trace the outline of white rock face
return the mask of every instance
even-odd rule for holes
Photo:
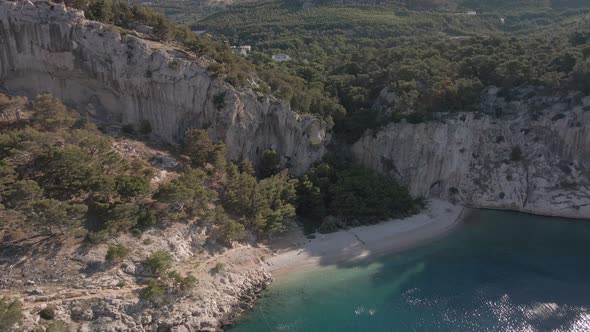
[[[465,113],[444,115],[438,120],[418,124],[398,123],[389,125],[379,132],[367,132],[352,148],[355,158],[362,163],[382,173],[394,176],[407,186],[413,195],[440,197],[475,207],[506,209],[545,215],[581,218],[590,218],[590,97],[576,96],[560,97],[531,97],[535,89],[521,89],[520,95],[509,102],[498,96],[498,89],[490,88],[482,98],[483,113]],[[522,158],[518,158],[513,151],[518,147],[522,152]]]
[[[265,149],[274,148],[280,153],[283,165],[289,167],[294,174],[300,174],[323,155],[329,138],[325,123],[311,115],[300,115],[290,110],[287,104],[268,96],[258,96],[252,92],[238,91],[222,81],[210,77],[207,72],[208,60],[198,58],[170,46],[128,35],[123,36],[104,24],[86,20],[82,12],[66,8],[60,4],[11,2],[0,0],[0,86],[11,93],[32,96],[42,93],[50,93],[96,119],[109,123],[132,124],[137,128],[141,123],[149,122],[154,132],[164,140],[173,144],[179,142],[188,128],[207,128],[212,138],[223,140],[228,147],[228,158],[232,160],[247,159],[258,161]],[[224,94],[222,105],[213,101]]]

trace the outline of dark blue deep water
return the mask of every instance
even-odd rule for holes
[[[314,271],[297,273],[279,280],[268,289],[256,307],[232,328],[232,332],[293,331],[433,331],[455,332],[472,331],[482,332],[489,331],[590,331],[590,222],[541,217],[509,212],[480,210],[473,212],[457,230],[443,238],[419,248],[350,265],[336,266]]]

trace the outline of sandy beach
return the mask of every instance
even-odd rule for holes
[[[271,270],[275,276],[294,271],[361,259],[371,256],[407,249],[444,234],[460,223],[465,208],[445,201],[433,199],[428,201],[427,207],[419,214],[403,219],[396,219],[375,225],[359,227],[328,234],[315,234],[315,239],[307,239],[300,230],[294,231],[272,246],[276,254],[266,260]]]

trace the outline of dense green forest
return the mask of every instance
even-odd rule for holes
[[[505,1],[495,2],[464,1],[452,12],[438,10],[440,6],[427,6],[428,1],[421,2],[427,10],[411,10],[411,0],[404,5],[397,1],[349,1],[350,5],[332,5],[333,1],[323,1],[313,7],[302,9],[300,2],[263,1],[250,4],[238,5],[193,24],[196,29],[208,30],[218,40],[233,45],[252,45],[255,51],[248,58],[257,65],[272,67],[285,73],[303,78],[309,85],[338,100],[348,115],[337,119],[337,130],[348,141],[354,141],[365,129],[381,125],[412,113],[478,111],[480,94],[486,86],[494,85],[505,88],[506,95],[513,88],[523,85],[544,86],[549,94],[578,89],[588,94],[590,75],[590,4],[585,2],[541,1]],[[272,61],[270,55],[278,53],[288,53],[293,60],[279,64]],[[477,8],[482,11],[470,14],[466,11]]]
[[[573,1],[397,1],[341,1],[315,1],[310,8],[303,5],[308,2],[268,0],[240,2],[226,10],[191,24],[193,30],[206,30],[211,34],[200,38],[186,26],[174,25],[163,16],[145,8],[107,0],[65,0],[71,5],[85,10],[87,16],[129,30],[139,23],[154,26],[154,35],[159,39],[176,41],[196,54],[214,59],[209,68],[212,75],[222,78],[234,86],[250,88],[260,93],[270,93],[289,102],[296,111],[316,114],[331,123],[337,123],[336,131],[347,141],[353,141],[365,130],[416,113],[464,111],[478,111],[480,93],[486,86],[494,85],[506,88],[504,93],[510,94],[510,89],[523,85],[545,86],[548,94],[568,90],[588,90],[590,45],[590,4]],[[229,45],[252,45],[255,51],[246,58],[232,54]],[[293,60],[280,64],[272,61],[271,54],[287,53]],[[442,3],[452,3],[455,7],[441,10]]]

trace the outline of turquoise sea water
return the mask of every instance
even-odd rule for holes
[[[409,251],[372,259],[359,264],[338,266],[291,275],[278,281],[267,290],[255,309],[228,331],[235,332],[292,331],[442,331],[446,332],[481,331],[590,331],[590,222],[540,217],[510,212],[477,210],[453,233],[434,242]]]

